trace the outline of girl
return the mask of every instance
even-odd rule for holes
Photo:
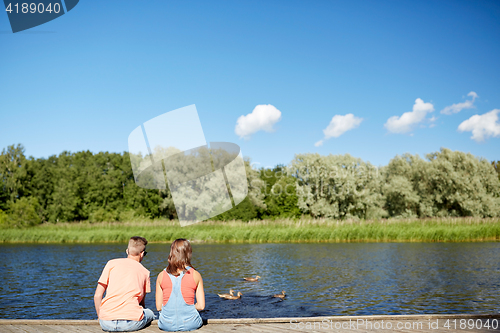
[[[172,243],[168,260],[168,267],[158,275],[156,286],[156,308],[160,312],[158,326],[161,330],[170,331],[188,331],[197,329],[202,326],[202,320],[198,312],[203,310],[205,306],[205,297],[202,276],[191,265],[192,248],[189,242],[185,239],[177,239]],[[195,303],[195,293],[197,302]]]

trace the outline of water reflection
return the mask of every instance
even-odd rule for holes
[[[205,318],[268,317],[336,315],[451,313],[495,313],[499,311],[496,298],[498,287],[500,243],[355,243],[351,244],[296,244],[194,245],[193,264],[201,273],[204,279],[207,303],[206,310],[201,314]],[[74,245],[1,245],[2,257],[0,268],[0,318],[94,319],[93,295],[98,277],[107,260],[125,255],[126,244]],[[142,262],[151,272],[153,292],[146,299],[146,306],[154,310],[154,288],[156,276],[165,266],[169,245],[149,244],[147,258]],[[226,292],[231,288],[244,294],[241,300],[220,300],[216,293]],[[245,282],[242,277],[258,275],[262,277],[259,282]],[[286,289],[287,297],[283,301],[271,296]]]

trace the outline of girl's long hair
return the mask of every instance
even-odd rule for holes
[[[190,244],[188,240],[184,239],[176,239],[171,245],[170,253],[168,259],[168,265],[166,271],[172,275],[177,276],[179,275],[178,271],[179,269],[184,270],[186,269],[186,265],[192,267],[191,263],[192,249]]]

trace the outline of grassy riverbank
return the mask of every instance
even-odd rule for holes
[[[145,237],[151,242],[170,242],[177,238],[187,238],[194,242],[223,243],[309,242],[415,242],[426,241],[435,242],[490,241],[500,240],[500,219],[446,218],[448,219],[351,221],[320,220],[286,220],[242,222],[203,222],[182,228],[177,221],[149,221],[121,223],[77,223],[47,224],[25,229],[0,229],[0,243],[87,243],[110,242],[126,242],[130,236],[137,235]]]

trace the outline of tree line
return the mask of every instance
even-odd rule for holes
[[[248,197],[235,207],[215,217],[218,220],[242,220],[310,217],[369,219],[396,217],[438,217],[455,216],[500,217],[500,161],[490,162],[467,153],[442,149],[423,158],[416,155],[407,154],[394,157],[387,166],[378,168],[360,159],[347,155],[297,154],[288,166],[280,165],[273,168],[254,169],[246,158],[245,165],[249,190]],[[3,148],[0,158],[0,226],[29,226],[47,222],[51,223],[79,221],[127,221],[138,217],[176,219],[176,212],[174,203],[168,189],[164,190],[143,189],[135,184],[129,154],[101,152],[96,154],[86,151],[71,153],[66,151],[47,158],[26,157],[24,147],[19,144]]]

